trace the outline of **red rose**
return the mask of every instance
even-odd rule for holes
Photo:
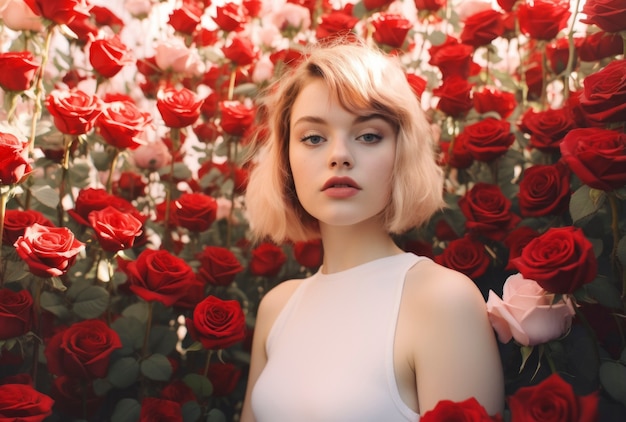
[[[418,99],[420,99],[427,86],[427,81],[423,78],[413,73],[407,73],[405,74],[407,81],[416,95]]]
[[[221,128],[213,121],[208,122],[201,122],[194,125],[192,129],[199,141],[207,144],[211,144],[215,142],[222,133]]]
[[[96,5],[91,5],[89,11],[92,16],[96,24],[100,26],[110,26],[117,34],[124,26],[124,21],[121,19],[109,9],[105,7]]]
[[[518,18],[521,32],[531,38],[538,40],[551,40],[555,38],[560,30],[566,27],[568,19],[571,15],[569,1],[559,0],[536,0],[533,2],[521,2],[517,10]]]
[[[90,18],[80,17],[74,20],[66,26],[70,29],[76,34],[78,43],[82,45],[87,43],[90,39],[95,38],[98,34],[99,30],[97,26],[93,24]]]
[[[19,183],[23,179],[25,175],[31,172],[31,167],[28,161],[28,153],[27,142],[19,140],[14,134],[0,132],[0,185],[11,185]]]
[[[83,249],[84,244],[75,238],[73,233],[67,227],[48,227],[36,223],[26,229],[24,235],[19,238],[15,243],[16,250],[20,257],[25,261],[29,268],[31,273],[37,276],[45,278],[64,275],[74,263],[78,254]]]
[[[88,9],[82,0],[57,0],[53,1],[45,0],[24,0],[24,2],[34,13],[58,24],[68,24],[76,19],[89,18],[89,13]]]
[[[546,47],[546,55],[551,71],[555,74],[559,74],[565,71],[569,58],[569,39],[565,37],[566,38],[559,38],[549,43]],[[574,66],[577,62],[578,58],[575,49],[574,52]]]
[[[178,308],[182,308],[192,310],[206,295],[205,290],[206,282],[196,277],[191,284],[187,286],[183,296],[178,299],[172,306]],[[183,249],[181,248],[185,245],[181,245],[179,249]],[[176,244],[173,248],[177,248]]]
[[[168,400],[151,397],[147,397],[142,400],[139,422],[183,422],[182,410],[180,404],[176,402]]]
[[[299,264],[308,268],[317,268],[322,264],[323,256],[323,249],[321,239],[315,239],[313,240],[296,242],[293,246],[294,257]]]
[[[342,11],[333,10],[330,13],[322,15],[319,23],[316,28],[316,38],[319,40],[336,35],[349,33],[359,21],[359,19]]]
[[[594,422],[598,420],[598,394],[594,393],[584,396],[577,396],[571,385],[562,379],[558,374],[554,373],[536,385],[523,387],[519,389],[512,395],[507,398],[513,420],[532,422],[560,422],[565,421],[588,422]]]
[[[254,121],[255,117],[255,109],[238,101],[221,101],[219,105],[221,112],[221,126],[224,131],[225,132],[231,135],[240,136],[244,134]]]
[[[203,102],[194,92],[186,88],[182,88],[178,90],[174,88],[168,88],[159,94],[157,101],[157,107],[166,125],[171,128],[180,128],[188,126],[194,123],[198,118],[200,114],[200,108]]]
[[[235,389],[242,374],[241,369],[231,363],[216,362],[211,364],[208,369],[207,376],[213,387],[213,397],[225,397],[230,395]]]
[[[580,98],[580,105],[585,113],[586,117],[595,122],[606,124],[609,123],[618,123],[626,121],[626,59],[612,61],[599,71],[590,75],[585,78],[583,94]]]
[[[206,246],[201,253],[196,256],[200,263],[200,267],[198,270],[198,276],[206,282],[213,285],[222,286],[228,286],[234,279],[237,274],[245,270],[235,255],[229,249],[213,246]]]
[[[255,46],[249,37],[235,36],[231,40],[226,46],[222,47],[222,51],[227,59],[237,66],[247,66],[253,63],[257,55]]]
[[[287,257],[281,248],[274,244],[265,242],[261,244],[252,251],[252,256],[249,265],[250,272],[255,275],[271,277],[276,276],[287,259]]]
[[[452,149],[450,150],[451,142],[440,142],[440,147],[442,152],[441,163],[443,166],[448,165],[457,169],[465,169],[471,166],[474,161],[473,157],[467,146],[467,137],[461,134],[454,139],[454,143],[452,145]]]
[[[89,95],[78,89],[72,89],[70,90],[53,90],[46,99],[46,105],[48,110],[53,117],[54,123],[58,130],[64,134],[79,135],[87,133],[93,126],[96,119],[101,113],[101,105],[99,99],[94,95]]]
[[[168,23],[176,31],[181,33],[190,35],[193,34],[197,27],[200,23],[203,12],[200,8],[193,3],[189,2],[183,2],[181,7],[175,9],[170,13]]]
[[[562,158],[568,166],[582,182],[593,188],[608,191],[621,188],[626,184],[626,134],[606,129],[596,128],[579,128],[571,131],[563,138],[560,147]]]
[[[54,402],[50,397],[39,392],[29,385],[21,384],[5,384],[0,386],[0,414],[6,421],[35,422],[43,422],[46,418],[52,414],[52,407]]]
[[[518,195],[519,199],[520,214],[524,217],[540,217],[550,215],[561,215],[568,210],[571,193],[570,186],[570,174],[568,169],[562,162],[552,165],[535,165],[524,170],[522,182],[520,182]]]
[[[377,43],[386,45],[395,48],[400,48],[404,44],[405,38],[412,26],[409,20],[398,14],[386,13],[380,13],[375,16],[371,22],[374,28],[373,38]]]
[[[466,126],[461,134],[467,137],[466,142],[466,146],[475,160],[486,162],[494,160],[505,154],[508,150],[515,140],[515,136],[510,129],[510,122],[489,117],[474,123]]]
[[[521,255],[511,261],[514,267],[527,279],[535,280],[542,288],[551,293],[560,294],[568,294],[573,292],[583,285],[589,283],[595,279],[598,266],[592,244],[585,236],[581,229],[571,226],[551,228],[546,232],[530,241],[522,251]]]
[[[22,51],[20,52],[10,52],[0,53],[0,87],[6,91],[24,91],[30,88],[35,72],[40,67],[40,62],[36,61],[33,55],[30,51]]]
[[[425,413],[420,420],[423,422],[484,422],[503,421],[499,415],[493,418],[489,416],[485,408],[473,397],[461,402],[456,402],[449,400],[440,400],[433,409]]]
[[[217,201],[211,196],[201,193],[183,193],[175,202],[175,221],[177,225],[193,232],[202,232],[208,230],[215,220],[217,211]]]
[[[197,400],[195,394],[191,388],[181,380],[175,380],[166,385],[161,391],[161,398],[166,400],[170,400],[179,404],[183,405],[188,402]]]
[[[445,6],[448,0],[414,0],[415,5],[418,11],[423,11],[436,12]]]
[[[490,258],[486,251],[482,243],[466,235],[464,237],[450,241],[444,251],[439,255],[435,256],[435,262],[448,268],[461,272],[471,279],[475,279],[483,275],[486,271],[490,264]]]
[[[32,323],[33,313],[33,298],[28,290],[15,291],[5,288],[0,289],[0,340],[5,340],[21,336],[30,331]]]
[[[463,116],[472,108],[473,104],[471,95],[472,85],[463,78],[456,76],[452,76],[443,80],[442,84],[437,88],[433,90],[433,95],[438,96],[439,100],[437,104],[437,108],[451,117],[457,118]]]
[[[119,149],[135,149],[147,143],[139,137],[141,135],[152,120],[150,113],[140,111],[135,104],[129,101],[114,101],[105,103],[101,114],[96,121],[96,125],[98,132],[104,139],[109,144]]]
[[[465,44],[460,44],[454,38],[440,46],[432,47],[429,49],[430,57],[429,64],[438,67],[442,74],[442,79],[446,79],[450,77],[456,76],[462,79],[467,79],[470,74],[470,70],[472,61],[473,47]]]
[[[114,194],[120,196],[127,201],[131,201],[145,195],[147,184],[142,175],[131,171],[123,171],[120,175],[117,181],[114,182],[113,189]]]
[[[129,248],[133,246],[135,238],[141,234],[143,223],[131,214],[122,212],[111,206],[108,206],[101,210],[92,211],[89,215],[88,219],[101,247],[104,251],[115,252]]]
[[[491,112],[495,112],[499,114],[502,119],[508,118],[512,113],[516,105],[515,94],[488,87],[473,93],[473,105],[477,112],[483,114]]]
[[[518,0],[497,0],[498,5],[504,10],[507,12],[509,12],[513,11],[513,7],[514,7]]]
[[[54,378],[51,385],[50,394],[55,402],[54,407],[56,411],[80,420],[86,417],[90,419],[98,410],[105,397],[96,395],[92,383],[85,383],[83,380],[66,376],[60,376]]]
[[[597,61],[623,53],[623,42],[622,37],[618,34],[610,34],[603,31],[600,31],[575,40],[576,51],[581,61]]]
[[[228,2],[222,6],[216,6],[216,15],[213,19],[220,29],[228,32],[233,31],[239,31],[243,30],[244,26],[248,19],[242,6],[233,2]]]
[[[527,99],[538,101],[540,99],[545,82],[544,77],[542,60],[540,55],[532,54],[527,59],[525,65],[526,70],[524,73],[524,77],[528,88]]]
[[[520,256],[524,247],[533,239],[539,236],[539,232],[528,226],[520,226],[509,233],[504,240],[504,244],[509,250],[508,262],[505,268],[506,270],[511,271],[515,270],[515,266],[513,265],[512,260]]]
[[[523,116],[520,128],[523,132],[530,134],[530,146],[544,152],[549,153],[557,152],[562,139],[570,131],[575,128],[576,124],[570,109],[566,108],[559,109],[550,109],[543,111],[536,112],[530,108]]]
[[[92,319],[73,323],[67,328],[53,335],[48,341],[44,351],[47,361],[48,370],[53,374],[59,376],[63,375],[87,380],[91,379],[104,378],[109,370],[110,356],[113,351],[122,347],[121,341],[117,333],[104,322]]]
[[[379,9],[390,5],[394,0],[363,0],[363,6],[368,10],[370,10]]]
[[[130,52],[125,44],[123,43],[117,34],[109,38],[101,38],[93,40],[89,46],[89,60],[95,71],[100,75],[106,78],[110,78],[114,76],[127,64],[131,63]]]
[[[455,230],[454,230],[450,224],[445,218],[441,218],[436,222],[435,227],[435,235],[439,241],[447,241],[454,240],[459,238],[459,236]]]
[[[24,235],[25,229],[35,223],[46,226],[55,226],[41,213],[34,210],[13,210],[11,209],[6,211],[4,219],[4,228],[2,240],[2,244],[13,246],[19,237]]]
[[[465,225],[467,230],[474,233],[485,236],[494,240],[502,240],[510,230],[511,230],[522,220],[518,216],[511,212],[511,201],[504,196],[499,186],[480,182],[472,187],[464,196],[459,199],[458,203],[461,210],[466,219]]]
[[[106,190],[99,188],[85,188],[80,191],[75,201],[74,209],[68,210],[68,214],[74,218],[80,224],[90,226],[89,219],[89,215],[92,211],[101,210],[110,205],[111,206],[122,212],[131,214],[140,221],[145,222],[146,217],[139,212],[131,203],[124,199],[110,194]]]
[[[503,35],[504,31],[503,13],[492,9],[488,9],[471,15],[465,21],[460,37],[461,41],[476,48],[482,46],[489,44],[495,39]]]
[[[622,0],[587,0],[584,4],[582,12],[588,16],[579,21],[588,24],[593,24],[605,31],[611,33],[618,33],[626,30],[626,9]]]
[[[217,43],[219,39],[219,35],[218,30],[210,30],[203,27],[198,27],[195,32],[193,39],[195,44],[199,47],[204,47],[211,46]]]
[[[195,308],[193,312],[193,319],[187,318],[187,326],[190,336],[196,341],[200,342],[204,348],[209,350],[224,349],[233,345],[243,340],[246,334],[246,327],[245,316],[238,301],[234,300],[223,300],[211,295],[202,300]]]
[[[140,253],[136,260],[129,263],[125,269],[130,285],[131,291],[146,301],[158,301],[167,307],[171,306],[184,295],[186,290],[195,282],[195,275],[191,267],[182,259],[165,250],[158,250],[146,249]]]
[[[263,5],[263,4],[262,0],[243,0],[242,3],[246,13],[249,17],[258,17],[260,12],[261,12]]]

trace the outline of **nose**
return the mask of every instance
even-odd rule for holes
[[[354,164],[354,159],[348,147],[347,141],[340,139],[336,138],[331,141],[329,151],[329,167],[333,168],[342,167],[348,168],[352,168]]]

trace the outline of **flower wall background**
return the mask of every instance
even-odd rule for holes
[[[397,238],[399,245],[469,275],[482,291],[500,344],[507,389],[507,407],[501,418],[508,421],[617,421],[626,418],[626,273],[625,206],[626,192],[626,7],[621,0],[499,0],[495,2],[439,0],[285,1],[135,0],[101,1],[65,0],[0,0],[0,86],[4,104],[0,117],[0,418],[36,421],[237,421],[245,387],[256,309],[263,294],[283,279],[307,276],[320,266],[322,253],[319,241],[279,245],[249,242],[243,194],[249,169],[242,161],[253,137],[264,137],[263,112],[257,101],[262,90],[301,59],[308,43],[352,34],[399,57],[432,125],[441,164],[445,169],[447,207],[426,226]],[[437,420],[451,408],[472,411],[465,417],[484,421],[474,402],[444,403],[423,420]]]

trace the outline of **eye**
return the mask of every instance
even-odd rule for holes
[[[317,145],[321,143],[324,139],[322,136],[318,135],[309,135],[302,138],[301,137],[301,142],[308,145]]]
[[[365,134],[358,136],[356,139],[368,144],[375,143],[376,143],[382,140],[383,138],[382,136],[375,133],[365,133]]]

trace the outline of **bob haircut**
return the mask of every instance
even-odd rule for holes
[[[424,223],[443,206],[443,172],[436,162],[433,141],[429,124],[398,60],[361,43],[340,41],[329,45],[315,47],[297,66],[271,86],[260,110],[267,119],[268,136],[259,140],[248,184],[246,195],[246,208],[253,237],[257,240],[267,237],[278,243],[286,241],[304,241],[320,237],[318,222],[303,209],[297,197],[289,161],[289,144],[292,107],[303,87],[313,80],[323,80],[343,108],[357,115],[379,114],[395,127],[397,143],[390,202],[382,213],[381,220],[389,234],[400,234]]]

